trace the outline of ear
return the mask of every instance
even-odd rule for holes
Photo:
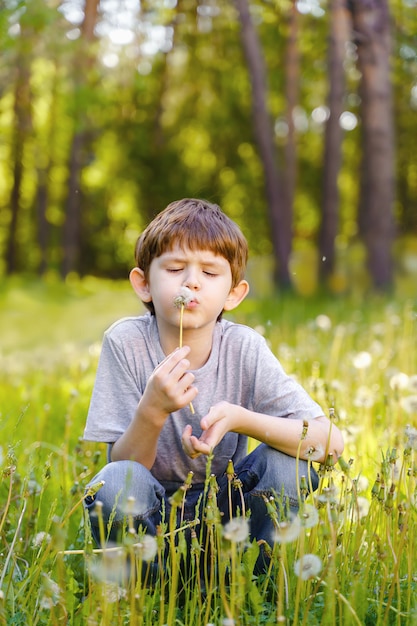
[[[142,269],[136,267],[131,270],[129,277],[130,282],[135,292],[138,296],[143,302],[151,302],[152,300],[148,282]]]
[[[227,298],[223,307],[225,311],[230,311],[237,307],[243,300],[247,295],[249,291],[249,285],[246,280],[242,280],[231,290]]]

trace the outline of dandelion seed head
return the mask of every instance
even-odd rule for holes
[[[399,372],[393,375],[392,375],[389,381],[389,384],[392,390],[403,390],[407,388],[408,386],[409,380],[409,376],[403,372]]]
[[[294,571],[296,575],[300,578],[305,581],[315,577],[319,574],[322,568],[322,563],[321,559],[317,556],[313,554],[305,554],[298,560],[294,564]]]
[[[61,590],[60,586],[52,579],[46,574],[43,574],[42,585],[41,590],[43,595],[41,595],[40,600],[40,608],[47,610],[58,604],[59,600],[60,600]]]
[[[239,517],[237,518],[233,518],[228,522],[225,525],[223,529],[223,534],[224,538],[234,543],[239,543],[244,541],[248,538],[249,534],[249,524],[247,519],[243,517]]]
[[[27,490],[29,495],[39,495],[41,491],[41,487],[37,481],[33,479],[30,479],[27,484]]]
[[[406,447],[413,450],[417,450],[417,429],[408,424],[407,425],[405,429],[405,434],[407,438]]]
[[[324,457],[324,453],[325,453],[324,447],[320,444],[316,444],[315,446],[312,445],[307,449],[306,454],[308,458],[312,461],[318,461]]]
[[[329,331],[331,329],[332,325],[331,319],[326,315],[325,314],[321,314],[316,317],[316,318],[315,322],[317,327],[321,330],[325,331]]]
[[[402,408],[408,413],[412,414],[417,413],[417,394],[412,394],[414,395],[409,395],[402,398],[400,402]]]
[[[297,516],[293,516],[291,520],[279,522],[277,530],[275,530],[274,541],[277,543],[291,543],[297,539],[301,531],[301,519]]]
[[[370,353],[365,351],[361,351],[354,356],[352,360],[353,364],[356,369],[366,369],[371,365],[372,361],[372,357]]]
[[[105,595],[107,603],[113,604],[127,597],[127,590],[114,583],[104,583],[103,587],[103,591]]]
[[[417,375],[413,375],[409,377],[408,382],[408,390],[412,392],[417,393]]]
[[[41,545],[45,543],[49,543],[51,541],[51,537],[48,533],[41,531],[36,534],[32,542],[32,546],[33,548],[37,548],[41,546]]]
[[[360,475],[356,481],[356,489],[358,493],[360,493],[364,492],[368,489],[369,485],[369,481],[365,476],[361,475]]]
[[[374,404],[375,400],[373,391],[370,388],[363,385],[358,388],[356,392],[355,396],[353,400],[353,405],[358,408],[371,408]]]
[[[117,583],[125,581],[127,579],[129,571],[125,553],[122,549],[118,550],[107,550],[90,561],[89,570],[92,576],[98,581],[105,583]]]
[[[182,286],[179,291],[179,293],[175,296],[174,301],[174,306],[178,308],[185,307],[191,302],[193,298],[193,294],[191,290],[187,287],[186,286]]]
[[[147,562],[152,561],[155,557],[157,553],[157,542],[154,536],[146,534],[141,538],[140,542],[134,545],[134,550],[138,557]]]
[[[357,499],[357,505],[356,509],[354,506],[354,513],[357,514],[359,519],[365,518],[368,514],[370,506],[370,503],[368,499],[360,495]]]
[[[314,506],[309,504],[305,504],[302,510],[299,514],[301,521],[302,526],[306,528],[311,528],[317,525],[319,521],[319,515],[318,510]]]

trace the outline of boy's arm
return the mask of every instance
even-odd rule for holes
[[[227,432],[231,431],[251,437],[294,457],[298,454],[300,458],[323,462],[328,452],[333,454],[336,459],[342,454],[344,446],[342,434],[338,428],[325,415],[305,421],[299,419],[276,417],[253,412],[242,407],[225,402],[220,402],[211,408],[208,414],[202,419],[200,424],[203,432],[199,439],[192,435],[191,427],[187,426],[184,431],[182,441],[185,452],[193,458],[201,454],[208,454],[221,440]]]
[[[133,419],[127,429],[113,444],[111,452],[111,460],[133,460],[139,462],[149,469],[153,466],[156,456],[158,440],[162,429],[169,414],[184,407],[194,400],[198,392],[196,388],[192,386],[194,375],[187,371],[190,365],[187,358],[190,348],[185,346],[169,355],[157,366],[149,379],[138,405]]]

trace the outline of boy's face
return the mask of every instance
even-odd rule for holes
[[[179,311],[173,302],[180,293],[182,287],[186,287],[194,294],[184,310],[183,323],[183,329],[202,328],[208,325],[213,325],[222,311],[234,308],[247,293],[247,284],[243,280],[244,294],[236,303],[235,291],[232,287],[232,276],[229,262],[224,257],[219,256],[208,250],[193,250],[176,247],[153,259],[150,265],[148,279],[144,281],[144,285],[140,292],[136,289],[139,296],[145,301],[152,301],[157,319],[160,324],[177,329],[179,325]]]

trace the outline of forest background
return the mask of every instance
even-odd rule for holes
[[[206,198],[217,203],[240,224],[250,243],[254,296],[290,288],[307,295],[323,287],[337,294],[370,287],[381,291],[404,285],[413,291],[417,274],[417,35],[417,0],[234,0],[155,0],[151,2],[134,0],[3,0],[0,21],[2,60],[0,76],[0,275],[23,274],[60,277],[92,275],[124,279],[133,261],[133,244],[144,225],[170,201],[188,196]]]

